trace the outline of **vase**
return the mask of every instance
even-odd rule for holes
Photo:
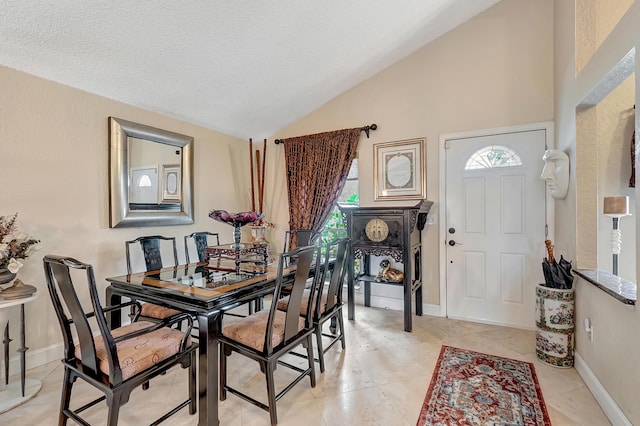
[[[261,244],[265,244],[267,243],[266,238],[266,226],[262,225],[254,225],[256,226],[251,226],[251,241],[252,243]]]
[[[536,349],[537,357],[542,361],[552,366],[568,368],[573,366],[574,362],[575,309],[574,307],[575,293],[574,289],[559,289],[538,285],[536,289],[536,311],[535,315],[537,328],[536,335]]]
[[[15,279],[17,274],[13,273],[11,273],[8,269],[4,268],[0,270],[0,284],[4,284],[8,283],[14,279]]]

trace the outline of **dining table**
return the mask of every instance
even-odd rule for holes
[[[226,311],[263,296],[273,293],[277,277],[277,267],[269,265],[265,266],[256,265],[243,267],[240,271],[235,271],[235,263],[229,268],[220,268],[220,264],[217,260],[213,266],[208,262],[202,262],[163,268],[158,270],[106,278],[109,284],[106,289],[106,300],[108,304],[113,305],[120,303],[123,297],[156,304],[180,310],[194,315],[197,321],[199,350],[198,361],[198,426],[219,425],[218,414],[218,336],[220,332],[222,314]],[[109,313],[108,320],[112,329],[122,325],[122,313]],[[295,264],[283,270],[283,279],[293,281]]]
[[[106,290],[107,302],[112,305],[120,303],[122,297],[153,303],[187,312],[195,316],[198,324],[199,361],[198,374],[198,425],[218,425],[218,334],[220,330],[221,313],[273,291],[276,279],[277,269],[269,267],[260,270],[253,268],[249,271],[232,272],[228,271],[218,271],[209,267],[208,262],[195,263],[146,272],[107,278],[110,284]],[[121,326],[121,315],[113,313],[109,319],[111,329]]]

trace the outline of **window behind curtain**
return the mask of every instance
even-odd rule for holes
[[[356,157],[352,163],[343,189],[338,199],[338,203],[347,204],[359,205],[359,188],[358,165],[358,160]],[[322,231],[322,241],[329,242],[339,238],[346,237],[347,233],[340,211],[336,205],[333,209]]]

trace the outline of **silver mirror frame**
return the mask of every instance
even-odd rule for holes
[[[193,198],[193,137],[171,132],[113,117],[109,117],[109,141],[110,145],[109,156],[110,206],[110,228],[133,227],[193,224],[194,203]],[[181,164],[182,168],[182,196],[181,211],[132,211],[129,207],[129,188],[128,141],[129,137],[152,141],[182,148]]]

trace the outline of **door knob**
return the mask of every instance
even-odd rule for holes
[[[449,245],[453,247],[453,246],[458,245],[463,245],[460,243],[458,243],[454,240],[449,240],[448,243]]]

